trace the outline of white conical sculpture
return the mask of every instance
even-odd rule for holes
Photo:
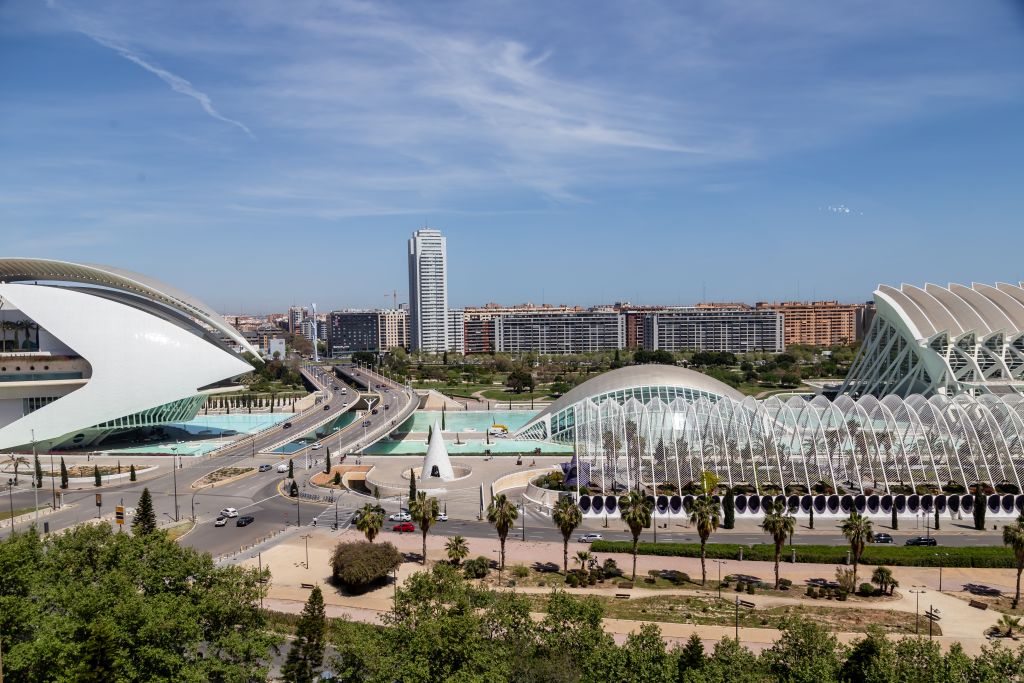
[[[443,438],[440,423],[435,421],[421,472],[421,480],[433,476],[438,477],[443,481],[452,481],[455,476]]]

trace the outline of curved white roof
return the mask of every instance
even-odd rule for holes
[[[242,348],[259,358],[259,352],[234,328],[209,306],[172,286],[141,274],[115,267],[92,264],[82,264],[48,259],[26,258],[1,258],[0,263],[0,282],[51,281],[71,282],[120,290],[164,305],[196,319],[227,336]]]
[[[923,289],[905,283],[898,289],[880,285],[875,296],[884,295],[904,320],[925,339],[941,332],[947,332],[954,337],[971,331],[983,336],[999,331],[1012,335],[1024,330],[1024,282],[1017,285],[998,283],[994,286],[973,283],[969,286],[954,283],[945,287],[927,283]]]
[[[743,394],[724,383],[700,372],[676,366],[653,364],[629,366],[604,373],[577,386],[552,403],[547,408],[532,419],[528,425],[523,427],[520,431],[542,419],[578,402],[592,397],[615,391],[644,386],[664,386],[685,387],[741,401],[745,398]]]

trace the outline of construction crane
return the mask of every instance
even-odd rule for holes
[[[397,309],[397,290],[393,290],[391,293],[387,293],[384,295],[386,300],[389,297],[391,297],[393,302],[393,309]]]

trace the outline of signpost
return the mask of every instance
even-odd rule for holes
[[[125,521],[125,509],[123,505],[117,505],[115,508],[115,520],[118,525],[124,525]]]
[[[96,492],[95,497],[95,502],[97,509],[97,519],[101,518],[102,498],[102,494]]]

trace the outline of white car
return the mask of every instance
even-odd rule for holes
[[[590,543],[595,541],[602,540],[602,535],[598,533],[588,533],[579,537],[578,540],[581,543]]]
[[[215,527],[221,527],[225,526],[227,521],[227,517],[222,516],[218,516],[215,521]]]
[[[321,443],[317,443],[311,446],[311,450],[315,450],[313,451],[319,450],[323,448],[323,446]]]
[[[401,513],[395,513],[389,516],[389,521],[396,522],[411,522],[411,515],[402,511]]]
[[[279,473],[284,473],[288,472],[288,462],[282,462],[277,465],[276,471]]]
[[[442,512],[436,517],[437,521],[445,522],[449,520],[447,514]]]
[[[221,510],[219,514],[223,517],[228,518],[233,518],[238,516],[238,510],[232,507],[228,507]]]

